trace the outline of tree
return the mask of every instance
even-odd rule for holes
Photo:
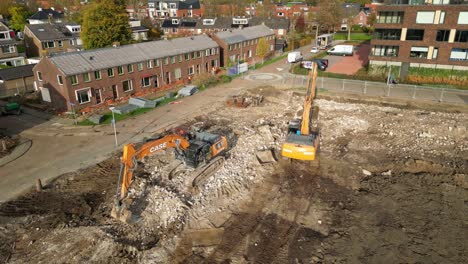
[[[10,16],[9,8],[14,5],[14,0],[1,0],[0,3],[0,15],[1,15],[5,18]]]
[[[261,57],[262,61],[262,65],[263,64],[265,56],[268,54],[269,50],[269,46],[267,41],[266,38],[260,38],[257,45],[256,55],[260,57]]]
[[[295,22],[295,30],[300,33],[304,33],[305,29],[305,21],[303,16],[301,16],[297,18]]]
[[[110,46],[115,42],[120,42],[122,45],[131,42],[131,33],[128,16],[125,9],[125,5],[121,5],[120,0],[99,0],[94,2],[93,2],[84,8],[83,13],[83,20],[81,36],[83,41],[83,45],[85,49],[90,49]]]
[[[257,16],[265,18],[271,17],[274,12],[273,13],[274,7],[274,5],[271,0],[264,0],[262,4],[263,5],[257,5]]]
[[[374,25],[376,21],[377,17],[375,12],[372,12],[367,18],[367,28],[369,33],[372,33],[374,30]]]
[[[317,19],[321,22],[321,25],[327,26],[328,32],[330,32],[330,29],[334,29],[335,26],[341,24],[342,20],[342,16],[341,7],[342,1],[340,0],[320,0],[319,5],[320,9],[317,15]]]
[[[148,34],[148,39],[151,40],[156,40],[160,38],[162,33],[160,29],[154,26],[154,25],[150,18],[146,17],[148,18],[144,18],[141,23],[142,25],[149,29]]]
[[[20,5],[16,5],[9,8],[8,11],[11,15],[10,26],[13,30],[17,31],[23,31],[24,27],[27,23],[27,19],[30,15],[31,14],[27,11],[25,7]]]

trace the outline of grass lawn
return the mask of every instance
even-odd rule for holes
[[[356,40],[360,41],[367,40],[371,40],[373,36],[366,33],[351,33],[351,40]],[[334,38],[336,40],[347,40],[348,34],[346,33],[335,33]]]
[[[139,108],[129,113],[122,115],[118,114],[114,114],[116,121],[121,121],[131,117],[134,117],[148,112],[154,109],[152,108]],[[101,124],[110,124],[112,120],[112,112],[108,112],[104,114],[103,121]],[[167,104],[171,102],[176,100],[176,98],[165,98],[165,99],[159,102],[156,107],[159,107]],[[87,119],[77,123],[79,124],[77,125],[88,126],[97,125]]]

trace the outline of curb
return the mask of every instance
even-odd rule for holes
[[[15,148],[10,154],[0,159],[0,167],[2,167],[15,160],[21,157],[22,156],[31,148],[32,144],[32,140],[28,139],[22,139],[20,144],[17,146]]]

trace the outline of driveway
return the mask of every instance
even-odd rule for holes
[[[357,46],[354,52],[353,56],[331,56],[329,55],[324,58],[329,60],[329,66],[327,70],[328,72],[335,73],[351,75],[354,74],[365,65],[368,63],[368,58],[370,50],[370,44],[362,44]]]

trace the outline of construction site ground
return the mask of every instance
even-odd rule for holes
[[[193,170],[189,168],[168,175],[175,162],[173,151],[166,151],[144,160],[135,172],[136,176],[130,192],[129,207],[133,214],[130,225],[110,217],[115,197],[120,166],[119,154],[94,166],[62,175],[46,186],[42,192],[32,191],[16,199],[0,204],[0,262],[15,263],[468,263],[467,229],[468,173],[467,113],[454,108],[448,109],[435,104],[416,107],[353,100],[353,102],[323,98],[315,101],[320,108],[319,123],[321,136],[320,167],[316,168],[306,163],[290,162],[282,159],[279,152],[287,130],[287,122],[300,114],[304,89],[279,90],[267,85],[250,90],[249,95],[261,95],[265,98],[261,105],[244,108],[228,107],[222,103],[213,104],[210,110],[181,126],[195,126],[214,133],[234,133],[235,142],[223,167],[195,191],[187,187]],[[271,155],[276,162],[259,162],[262,155]]]

